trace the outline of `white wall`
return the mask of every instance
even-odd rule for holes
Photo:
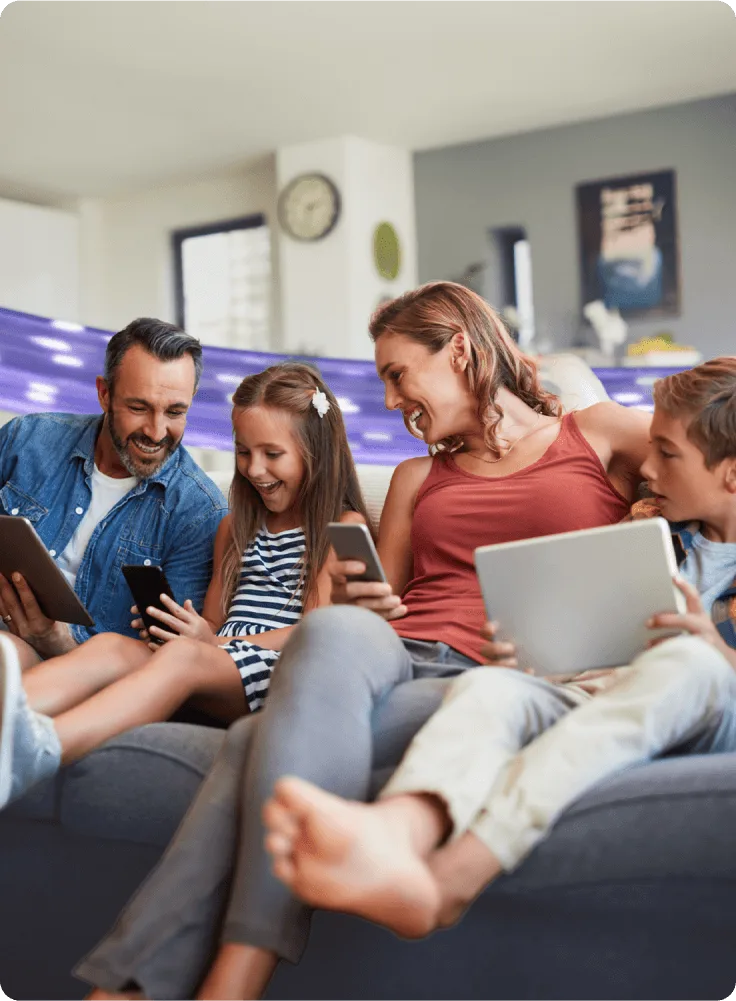
[[[75,214],[57,209],[8,200],[0,199],[0,306],[11,309],[78,323],[80,282],[79,267],[79,224]]]
[[[459,276],[467,266],[486,257],[488,228],[518,224],[526,229],[531,246],[537,335],[551,338],[558,350],[587,335],[581,316],[575,185],[581,182],[668,168],[676,169],[682,305],[680,316],[631,319],[629,341],[669,330],[682,344],[694,346],[707,357],[736,351],[734,319],[736,312],[736,93],[728,96],[415,154],[415,172],[420,281]]]
[[[277,172],[280,189],[302,173],[318,172],[329,176],[341,195],[341,213],[335,228],[323,239],[301,243],[280,231],[278,241],[281,269],[282,314],[285,351],[351,358],[373,358],[373,348],[368,335],[368,319],[381,298],[392,297],[416,285],[416,245],[412,155],[408,150],[381,145],[351,135],[281,148],[277,154]],[[380,278],[373,263],[373,235],[376,225],[385,220],[395,226],[402,245],[402,268],[395,282]]]
[[[207,224],[261,212],[273,228],[276,224],[276,179],[274,158],[270,155],[244,167],[202,180],[168,185],[108,198],[80,199],[78,206],[81,229],[81,318],[86,324],[116,331],[138,316],[152,316],[175,322],[174,280],[170,238],[174,229]],[[279,297],[278,259],[274,251],[272,262],[274,277],[272,303],[273,349],[278,350],[281,346]]]

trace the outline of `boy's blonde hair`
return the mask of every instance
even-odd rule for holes
[[[736,356],[721,356],[691,369],[670,375],[656,382],[653,388],[654,405],[671,416],[687,421],[687,436],[700,450],[704,455],[706,467],[710,469],[726,459],[736,457]]]

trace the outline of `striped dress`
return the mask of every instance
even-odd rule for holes
[[[224,637],[256,636],[260,633],[293,625],[300,620],[302,613],[301,561],[305,550],[305,538],[301,529],[286,530],[275,534],[262,527],[242,556],[240,580],[229,609],[228,617],[217,634]],[[240,638],[235,638],[222,647],[232,656],[243,682],[246,701],[251,712],[261,708],[265,700],[273,669],[281,652],[261,648],[256,643]]]

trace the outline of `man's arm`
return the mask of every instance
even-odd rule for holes
[[[227,513],[225,508],[212,508],[208,514],[193,524],[184,528],[175,523],[171,529],[173,536],[162,564],[163,569],[177,601],[182,604],[187,598],[191,600],[196,611],[202,613],[205,596],[212,576],[214,544],[218,526]]]

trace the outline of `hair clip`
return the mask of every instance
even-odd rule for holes
[[[316,389],[312,397],[312,404],[319,414],[321,420],[328,411],[330,408],[330,403],[325,394],[322,390]]]

